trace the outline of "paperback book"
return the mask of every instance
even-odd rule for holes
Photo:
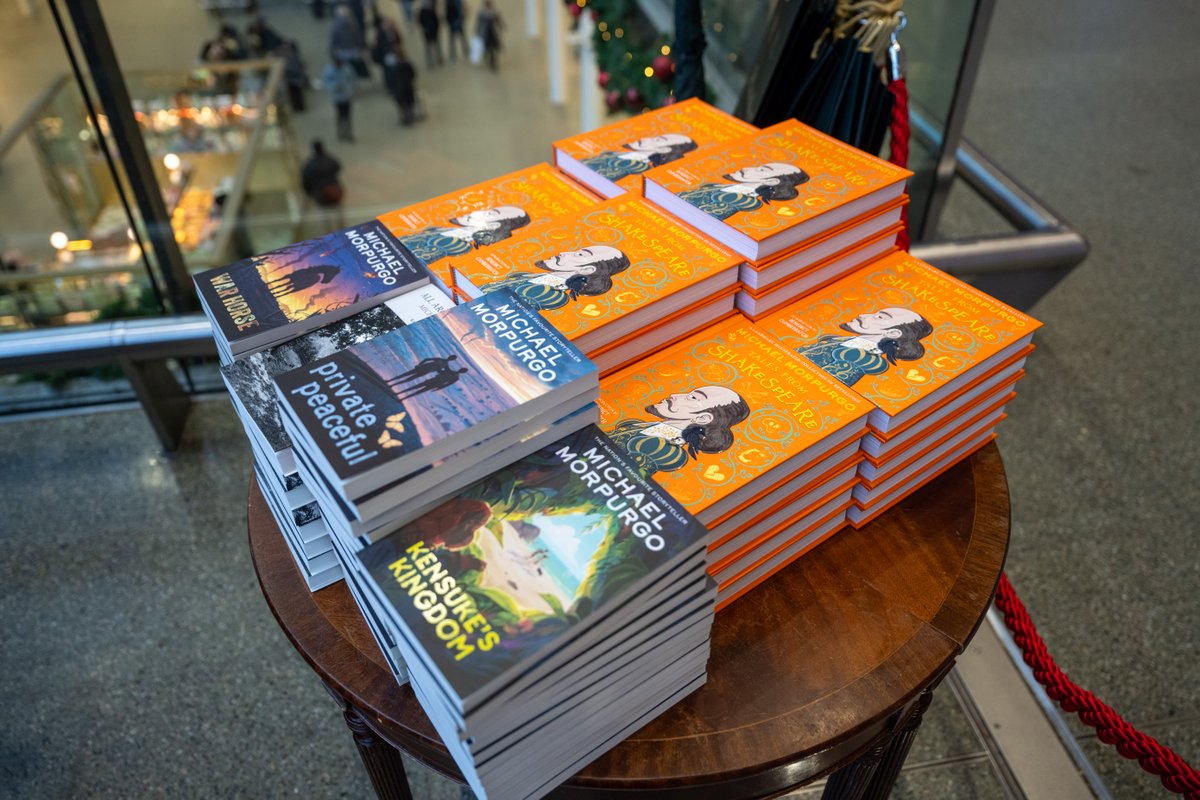
[[[210,320],[223,364],[263,348],[295,337],[311,330],[352,315],[365,308],[430,283],[430,271],[378,221],[373,220],[317,238],[298,243],[193,276],[204,311]]]
[[[698,149],[744,136],[758,130],[755,126],[740,120],[696,98],[692,98],[652,111],[628,117],[590,131],[554,143],[555,163],[559,168],[605,197],[614,197],[625,192],[640,194],[641,175],[650,169],[674,161]]]
[[[646,198],[756,263],[790,248],[800,248],[805,241],[897,199],[903,192],[911,172],[858,150],[795,121],[787,121],[646,172],[644,190]]]
[[[600,199],[546,163],[542,163],[380,215],[377,219],[401,242],[429,268],[446,291],[452,284],[451,261],[482,247],[507,239],[515,233],[536,231],[546,221],[581,211],[597,203]]]
[[[286,372],[301,368],[322,358],[451,308],[455,305],[443,291],[430,285],[388,300],[381,304],[288,341],[253,354],[239,361],[221,367],[221,373],[248,435],[262,453],[271,453],[269,467],[281,476],[295,474],[295,461],[291,451],[291,441],[283,427],[272,379]]]
[[[569,341],[510,292],[500,290],[278,376],[275,381],[286,430],[348,502],[505,430],[512,430],[517,439],[535,424],[542,413],[575,396],[581,408],[594,399],[597,383],[596,368]]]

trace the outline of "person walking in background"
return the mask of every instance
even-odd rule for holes
[[[342,204],[344,196],[344,189],[340,181],[341,164],[338,160],[327,153],[321,140],[313,139],[311,154],[302,167],[301,176],[302,189],[315,204],[322,234],[345,227],[342,217]]]
[[[484,0],[476,18],[475,33],[483,43],[485,59],[489,68],[494,71],[498,69],[497,56],[501,46],[500,34],[503,27],[502,19],[494,7],[492,0]]]
[[[443,60],[440,48],[439,36],[440,22],[433,0],[422,0],[418,15],[418,22],[422,30],[425,43],[426,58],[427,66],[431,67],[442,64]]]
[[[333,24],[330,30],[329,50],[331,59],[340,60],[347,64],[358,77],[367,78],[369,74],[364,58],[366,47],[364,36],[348,6],[343,3],[336,7]]]
[[[415,69],[407,58],[402,46],[398,45],[393,51],[385,56],[383,65],[385,86],[397,104],[400,114],[400,124],[406,126],[411,125],[415,120],[416,91],[415,86]]]
[[[351,105],[355,94],[356,84],[356,77],[353,69],[342,59],[336,57],[325,68],[322,77],[324,88],[329,92],[335,106],[338,140],[353,143],[353,134],[351,116]]]
[[[374,37],[371,47],[371,60],[383,68],[386,57],[403,44],[403,38],[395,23],[391,19],[380,16],[375,16]]]
[[[467,44],[464,29],[465,8],[462,0],[445,0],[445,18],[448,30],[448,55],[451,62],[456,61],[456,49],[455,42],[457,37],[464,59],[466,59],[468,54]]]
[[[305,65],[299,54],[299,48],[294,41],[284,40],[274,54],[284,61],[284,69],[283,78],[293,112],[303,112],[306,108],[307,92],[311,84]]]

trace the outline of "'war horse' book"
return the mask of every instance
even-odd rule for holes
[[[378,221],[374,220],[197,274],[194,279],[200,300],[213,328],[222,363],[228,363],[263,348],[287,340],[429,283],[430,271]]]

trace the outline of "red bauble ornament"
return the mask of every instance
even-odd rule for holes
[[[622,101],[621,93],[616,90],[610,90],[605,95],[605,102],[609,111],[615,111],[620,108]]]
[[[630,86],[626,91],[624,97],[625,101],[631,106],[636,106],[642,102],[642,96],[639,90],[635,87]]]
[[[611,74],[606,71],[600,71],[598,75],[598,85],[602,88],[606,88],[611,78]]]
[[[668,82],[673,77],[674,71],[674,64],[672,59],[665,54],[654,57],[651,64],[654,76],[659,80],[663,82]]]

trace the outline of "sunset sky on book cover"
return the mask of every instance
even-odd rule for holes
[[[412,264],[412,255],[374,220],[195,275],[195,282],[227,340],[232,341],[316,316],[333,312],[374,296],[389,296],[428,281],[428,273],[418,264]]]
[[[706,328],[678,345],[601,381],[601,428],[633,457],[640,467],[695,514],[800,452],[865,416],[871,407],[863,399],[780,346],[769,335],[741,317]],[[704,429],[689,454],[688,428]]]
[[[698,99],[692,98],[652,111],[628,117],[587,132],[554,142],[555,147],[628,191],[639,192],[640,174],[652,167],[667,163],[705,146],[726,142],[754,132],[757,128]]]
[[[694,153],[645,173],[645,177],[759,242],[776,233],[911,176],[911,172],[856,149],[792,120],[726,143]],[[728,188],[740,183],[750,184],[767,177],[791,184],[796,192],[790,199],[762,199],[755,195],[732,195]]]
[[[503,240],[518,231],[536,230],[547,220],[581,211],[599,202],[599,198],[548,164],[543,163],[478,183],[466,188],[382,214],[376,218],[449,284],[450,272],[444,259],[469,253],[475,248]]]
[[[1041,323],[908,254],[899,251],[869,264],[852,274],[759,320],[757,324],[795,351],[858,392],[893,417],[983,361],[1036,331]]]
[[[601,435],[596,426],[588,426],[478,481],[437,508],[361,552],[358,557],[461,699],[548,647],[589,616],[603,612],[635,586],[701,543],[707,531],[661,489],[643,480],[626,457]],[[420,585],[433,594],[416,599]]]
[[[275,378],[279,392],[342,480],[412,452],[595,372],[596,367],[532,311],[516,302],[509,293],[499,292],[377,337]],[[544,354],[554,350],[552,365],[547,357],[532,359],[521,355],[539,347]],[[313,401],[319,395],[332,399],[333,410],[322,416],[325,404]],[[338,427],[326,419],[335,413],[348,430],[338,437]],[[370,424],[360,424],[358,409],[370,406]],[[503,338],[518,325],[532,337]]]
[[[695,232],[645,200],[621,196],[572,217],[556,220],[538,232],[519,235],[456,261],[454,266],[478,289],[486,293],[501,288],[513,289],[523,301],[537,308],[559,330],[573,340],[605,324],[741,262],[741,257]]]

